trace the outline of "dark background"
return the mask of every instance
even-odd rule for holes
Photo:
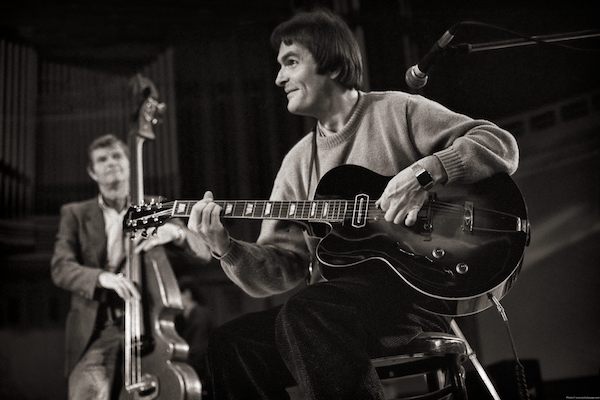
[[[61,377],[64,321],[69,297],[51,285],[48,270],[60,204],[93,196],[96,189],[85,173],[85,148],[93,137],[111,131],[125,138],[128,118],[133,109],[126,80],[139,71],[154,79],[169,110],[155,143],[147,143],[147,191],[175,198],[198,198],[209,188],[220,198],[266,198],[284,153],[309,129],[312,121],[287,114],[283,92],[273,84],[278,66],[268,40],[272,28],[298,10],[320,4],[338,11],[361,38],[367,70],[367,90],[407,90],[403,75],[452,24],[472,19],[497,25],[528,35],[560,34],[600,28],[595,2],[391,1],[181,1],[5,2],[0,7],[0,38],[3,48],[1,159],[2,206],[0,240],[0,397],[23,399],[63,398],[65,381]],[[515,177],[527,201],[534,234],[517,284],[503,302],[509,314],[517,346],[537,384],[537,398],[563,398],[567,395],[598,395],[600,316],[598,257],[600,186],[600,85],[598,55],[598,38],[572,41],[564,44],[595,50],[586,52],[552,46],[531,46],[467,54],[449,53],[433,65],[427,85],[420,93],[456,111],[493,121],[510,130],[520,143],[521,165]],[[285,298],[251,299],[227,281],[216,263],[201,267],[183,259],[175,267],[177,273],[197,276],[218,324],[245,312],[270,307]],[[499,317],[492,309],[475,316],[458,319],[483,363],[492,371],[502,371],[502,362],[513,357]],[[489,42],[515,38],[508,33],[467,25],[459,30],[452,44]],[[13,76],[23,76],[25,112],[23,133],[17,130],[9,93]],[[253,241],[259,225],[237,221],[229,227],[239,237]],[[27,62],[13,65],[9,45],[31,55]],[[12,188],[22,194],[15,200]]]

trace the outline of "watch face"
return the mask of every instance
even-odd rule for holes
[[[434,182],[432,177],[427,170],[419,166],[415,166],[414,170],[415,172],[415,176],[417,180],[422,187],[427,190],[431,188],[433,186]]]

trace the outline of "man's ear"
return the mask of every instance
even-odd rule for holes
[[[89,165],[87,168],[87,172],[88,174],[91,178],[92,179],[97,182],[98,181],[98,177],[97,176],[94,172],[92,168]]]
[[[339,76],[341,71],[339,69],[331,72],[329,74],[330,79],[334,80]]]

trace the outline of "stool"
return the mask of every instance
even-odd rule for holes
[[[451,334],[432,332],[424,332],[397,350],[399,354],[371,359],[383,385],[386,400],[437,400],[446,399],[467,400],[463,363],[468,357],[466,342],[462,339]],[[291,400],[299,400],[304,398],[298,386],[286,388]]]
[[[386,399],[419,400],[450,399],[466,400],[465,374],[462,364],[468,357],[466,341],[451,334],[432,332],[424,332],[396,352],[400,354],[372,359],[372,362],[382,382]]]

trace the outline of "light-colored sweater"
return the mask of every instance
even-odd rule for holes
[[[357,105],[345,126],[333,135],[317,136],[318,162],[319,168],[310,180],[312,144],[312,131],[300,140],[286,155],[275,180],[270,200],[307,200],[313,197],[319,178],[334,167],[345,164],[359,165],[385,176],[392,176],[419,160],[426,161],[433,155],[439,159],[447,176],[447,184],[454,182],[474,182],[500,172],[514,173],[518,165],[518,147],[512,135],[488,121],[472,119],[464,115],[453,112],[437,103],[420,96],[399,92],[361,92]],[[286,221],[264,220],[259,238],[255,244],[233,239],[231,248],[221,260],[222,267],[228,277],[251,296],[261,297],[284,292],[298,285],[306,276],[310,255],[309,247],[317,242],[307,238],[300,225]]]

